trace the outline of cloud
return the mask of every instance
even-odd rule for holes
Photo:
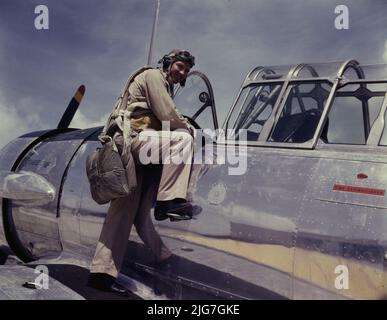
[[[385,60],[383,61],[387,63],[387,40],[385,42],[384,49],[383,60]]]
[[[21,110],[28,110],[28,106],[32,105],[33,99],[29,97],[24,97],[14,103],[9,103],[5,98],[1,91],[0,94],[0,117],[1,121],[0,132],[0,149],[4,147],[8,143],[17,137],[26,133],[47,128],[44,124],[38,113],[21,114],[15,107],[15,105],[21,106]],[[83,129],[84,128],[96,127],[104,125],[110,113],[107,113],[97,120],[92,120],[88,118],[79,110],[78,110],[74,117],[73,121],[71,123],[71,127]]]
[[[7,143],[19,136],[27,132],[31,131],[29,127],[29,123],[34,121],[34,118],[23,117],[17,113],[16,109],[14,108],[6,102],[1,93],[0,94],[0,117],[1,121],[0,132],[0,148],[4,147]]]
[[[70,125],[70,127],[83,129],[86,128],[101,126],[105,125],[106,122],[110,114],[111,113],[108,113],[102,116],[99,120],[95,121],[92,120],[88,118],[79,110],[78,110],[75,115]]]
[[[45,0],[50,9],[50,30],[46,32],[36,30],[30,22],[33,7],[20,1],[3,1],[0,22],[0,87],[7,101],[11,101],[19,114],[30,113],[38,114],[45,127],[55,127],[76,87],[81,84],[86,85],[86,94],[81,106],[82,113],[77,113],[72,126],[83,127],[103,124],[106,119],[96,120],[111,109],[124,84],[129,73],[146,63],[154,12],[154,1],[118,0],[106,5],[103,0],[95,0],[93,7],[86,2],[80,2]],[[383,57],[384,29],[386,1],[381,1],[372,6],[350,0],[351,24],[349,30],[339,31],[334,28],[334,7],[338,4],[332,0],[321,2],[302,0],[289,2],[278,0],[244,0],[188,1],[162,0],[154,48],[153,64],[173,47],[180,47],[191,51],[196,57],[197,64],[194,69],[202,71],[209,77],[214,91],[219,123],[223,122],[246,74],[257,65],[271,65],[294,64],[301,62],[334,61],[354,58],[363,63],[371,63]],[[21,96],[31,96],[30,104],[18,104]]]

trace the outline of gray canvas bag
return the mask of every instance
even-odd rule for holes
[[[90,189],[92,197],[98,204],[104,204],[114,199],[127,196],[137,187],[136,169],[134,160],[130,149],[131,145],[130,114],[132,110],[127,108],[128,98],[128,90],[129,86],[136,76],[142,72],[151,68],[146,66],[138,70],[129,77],[122,93],[114,107],[108,119],[106,124],[98,138],[101,142],[102,146],[98,148],[89,155],[86,160],[86,172],[90,185]],[[122,154],[120,155],[116,144],[114,138],[117,133],[122,133],[124,142]]]

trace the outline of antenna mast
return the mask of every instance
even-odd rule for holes
[[[148,56],[148,60],[147,64],[150,65],[151,65],[152,61],[152,57],[153,49],[154,39],[156,32],[157,25],[158,19],[159,14],[160,0],[156,0],[155,4],[156,4],[155,14],[154,19],[152,31],[150,43]]]

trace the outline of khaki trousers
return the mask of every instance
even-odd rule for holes
[[[191,135],[185,132],[179,131],[159,131],[149,130],[142,131],[132,143],[132,153],[137,163],[145,164],[154,163],[152,164],[163,163],[162,175],[158,192],[157,200],[162,201],[172,200],[176,198],[186,199],[190,175],[193,150],[193,139]]]
[[[182,149],[185,157],[192,157],[192,138],[189,134],[180,132],[143,131],[133,139],[131,147],[133,156],[137,163],[136,168],[138,186],[136,190],[128,196],[112,200],[105,219],[92,263],[89,272],[100,273],[106,273],[112,276],[117,277],[122,265],[131,229],[134,223],[138,234],[142,240],[151,250],[158,261],[168,258],[172,253],[164,244],[154,227],[150,214],[151,209],[156,199],[162,201],[178,198],[186,198],[190,174],[191,164],[182,163],[177,165],[174,161],[163,165],[162,174],[159,166],[147,166],[146,159],[151,163],[159,163],[160,157],[152,156],[155,151],[160,151],[160,155],[165,157],[169,151],[172,158]],[[122,152],[122,136],[117,136],[115,140],[120,151]]]

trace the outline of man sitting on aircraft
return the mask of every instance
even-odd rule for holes
[[[178,163],[171,161],[163,164],[161,179],[157,174],[149,177],[152,168],[143,169],[142,174],[137,164],[138,188],[128,196],[112,200],[101,233],[90,269],[89,286],[106,291],[114,292],[123,295],[127,295],[126,289],[114,282],[122,264],[131,228],[134,223],[138,234],[143,241],[152,251],[160,265],[164,264],[172,255],[171,251],[165,246],[154,227],[150,217],[150,211],[157,197],[155,212],[156,221],[170,218],[176,220],[191,219],[193,207],[186,199],[191,169],[194,130],[188,122],[176,109],[173,101],[174,85],[178,83],[184,87],[187,74],[194,65],[194,58],[189,52],[178,49],[174,49],[160,60],[162,67],[157,69],[148,68],[138,74],[129,86],[129,97],[127,107],[130,112],[131,151],[136,163],[141,164],[144,150],[157,151],[156,163],[159,163],[159,153],[164,153],[167,146],[171,155],[176,151],[185,150],[185,161]],[[121,154],[124,144],[123,132],[116,126],[108,132],[114,139]],[[168,122],[171,131],[163,131],[162,122]],[[148,174],[148,181],[144,177]]]

